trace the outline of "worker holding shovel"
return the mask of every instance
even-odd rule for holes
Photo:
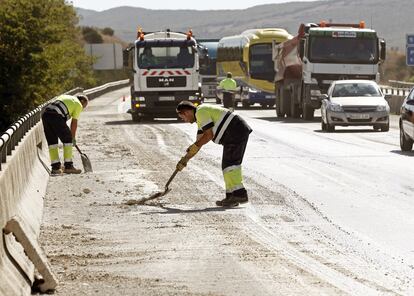
[[[58,143],[59,138],[63,144],[64,156],[64,167],[63,172],[69,174],[77,174],[81,173],[81,169],[77,169],[73,166],[72,155],[72,147],[77,144],[75,140],[78,120],[82,111],[88,104],[88,99],[86,95],[80,94],[75,96],[67,95],[61,95],[56,100],[45,107],[42,117],[45,135],[48,143],[52,169],[51,174],[56,175],[62,174],[61,163],[59,158]],[[70,119],[72,119],[70,130],[66,122]]]
[[[222,200],[217,200],[215,205],[229,207],[248,202],[248,195],[242,181],[242,171],[241,166],[249,135],[252,131],[248,124],[239,116],[231,112],[227,109],[214,105],[203,104],[197,107],[188,101],[184,101],[177,104],[176,111],[179,117],[185,122],[192,123],[196,122],[198,127],[197,139],[187,150],[187,154],[177,163],[177,170],[181,171],[186,165],[189,159],[195,156],[201,147],[210,141],[223,145],[222,167],[226,192],[226,197]]]

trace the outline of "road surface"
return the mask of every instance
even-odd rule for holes
[[[94,172],[80,175],[67,175],[50,179],[45,200],[44,218],[40,240],[60,283],[55,295],[414,295],[414,214],[413,153],[401,153],[398,144],[397,117],[393,117],[390,132],[375,132],[370,128],[338,128],[336,133],[321,133],[319,118],[311,122],[277,119],[273,109],[237,109],[253,129],[245,156],[243,170],[250,200],[249,204],[230,209],[215,207],[215,200],[224,198],[221,168],[221,146],[208,143],[174,180],[169,194],[144,206],[131,203],[163,189],[177,162],[194,139],[197,127],[173,119],[135,124],[125,112],[128,104],[121,99],[129,94],[126,87],[93,100],[81,116],[77,142],[92,161]],[[82,166],[78,156],[75,164]]]

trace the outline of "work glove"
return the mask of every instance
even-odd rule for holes
[[[186,157],[182,157],[180,161],[177,163],[176,168],[179,171],[181,171],[186,167],[188,160]]]
[[[72,141],[73,146],[77,146],[76,145],[77,141],[76,143],[76,138],[73,138]]]
[[[189,146],[186,151],[187,151],[187,153],[186,157],[191,158],[195,156],[198,152],[200,148],[197,145],[193,144]]]

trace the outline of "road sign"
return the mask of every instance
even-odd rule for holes
[[[410,46],[407,46],[406,49],[406,62],[407,66],[414,66],[414,45]]]
[[[414,34],[406,34],[406,62],[407,66],[414,66]]]
[[[414,34],[407,34],[406,37],[406,46],[408,46],[413,45],[414,47]]]

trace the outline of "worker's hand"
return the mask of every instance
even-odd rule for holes
[[[77,141],[76,143],[76,138],[73,138],[72,141],[73,146],[77,146],[76,145]]]
[[[176,169],[179,171],[181,171],[186,167],[187,163],[188,160],[184,157],[182,158],[181,159],[178,163],[177,162]]]
[[[193,144],[191,145],[187,148],[187,154],[186,156],[190,158],[194,157],[198,152],[200,148],[197,145]]]

